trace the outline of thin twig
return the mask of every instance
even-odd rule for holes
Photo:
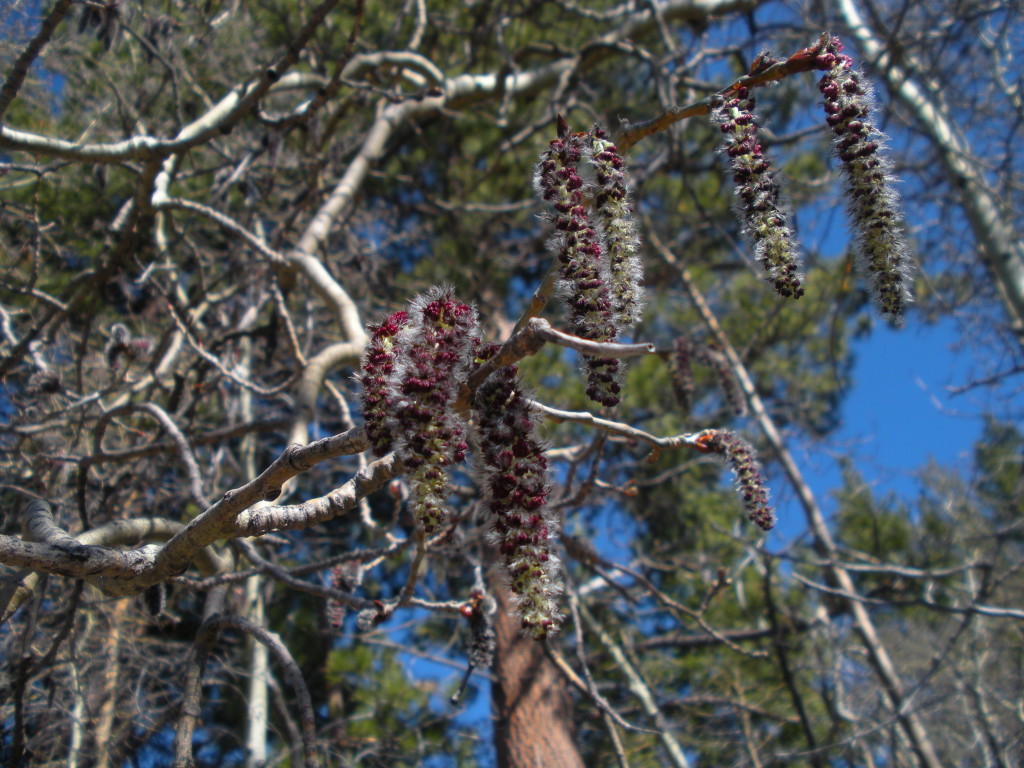
[[[777,81],[794,74],[815,69],[815,57],[826,40],[824,36],[816,45],[800,50],[785,61],[776,62],[766,67],[759,66],[760,60],[756,60],[751,72],[739,78],[715,94],[695,103],[681,107],[672,107],[653,119],[640,123],[630,125],[616,140],[616,145],[621,153],[625,153],[635,144],[644,138],[663,131],[676,122],[692,117],[709,114],[712,104],[716,99],[741,87],[752,87],[761,86]]]

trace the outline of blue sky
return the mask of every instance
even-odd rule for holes
[[[1005,390],[984,390],[956,396],[947,389],[966,382],[965,372],[970,370],[969,352],[954,349],[961,336],[949,320],[928,326],[920,323],[911,315],[906,328],[895,330],[880,324],[868,337],[853,342],[856,358],[852,385],[842,405],[842,420],[839,429],[824,442],[794,447],[797,461],[824,512],[830,516],[836,509],[830,494],[841,482],[838,458],[850,456],[877,498],[891,492],[910,501],[918,493],[918,472],[931,460],[966,472],[970,467],[974,444],[981,434],[985,413],[994,408],[1004,411],[1014,396]],[[787,540],[805,529],[803,512],[787,490],[781,487],[783,478],[774,479],[780,504],[779,536]],[[1017,410],[1024,406],[1017,396]]]

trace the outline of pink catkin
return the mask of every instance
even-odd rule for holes
[[[362,402],[366,434],[376,455],[381,457],[392,449],[393,438],[386,422],[394,407],[394,378],[398,354],[395,345],[395,337],[408,321],[408,314],[403,310],[387,316],[380,324],[370,327],[371,337],[363,358],[361,370],[358,378],[363,387]]]
[[[754,244],[756,258],[765,270],[768,281],[782,297],[800,298],[804,293],[797,255],[798,250],[792,230],[787,226],[788,206],[782,197],[781,188],[774,176],[762,145],[758,141],[758,123],[754,112],[755,100],[747,87],[740,87],[713,105],[710,113],[712,121],[718,123],[724,138],[725,150],[736,186],[737,206],[744,222],[744,231]]]
[[[477,342],[477,316],[473,308],[458,301],[450,289],[435,289],[415,300],[409,314],[409,322],[397,340],[402,352],[398,363],[394,414],[387,420],[396,439],[398,457],[409,471],[410,505],[420,525],[429,533],[438,529],[447,519],[448,467],[465,460],[468,448],[465,438],[465,427],[453,408],[459,385],[466,377],[472,351]]]

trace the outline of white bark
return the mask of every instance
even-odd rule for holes
[[[249,649],[249,678],[247,682],[247,696],[248,714],[246,720],[246,768],[261,768],[267,763],[268,690],[269,652],[266,646],[249,636],[247,642]],[[265,622],[263,599],[261,592],[262,579],[257,575],[246,580],[246,614],[252,623],[262,628]]]

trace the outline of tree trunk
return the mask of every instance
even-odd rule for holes
[[[498,605],[495,623],[497,646],[493,668],[496,679],[492,686],[492,699],[495,717],[495,739],[499,768],[583,768],[583,763],[574,743],[571,704],[564,679],[545,655],[540,643],[521,634],[519,623],[511,613],[510,594],[504,585],[496,584],[492,590]]]

